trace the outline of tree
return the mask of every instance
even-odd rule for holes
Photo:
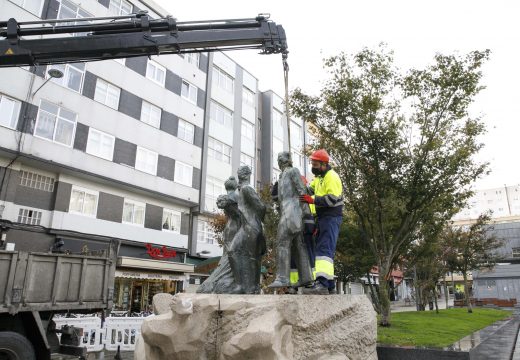
[[[212,216],[209,221],[209,225],[214,235],[214,238],[217,242],[220,247],[223,247],[224,243],[223,234],[227,221],[227,217],[223,212],[219,211]]]
[[[503,240],[499,239],[491,233],[494,228],[489,223],[491,219],[489,212],[480,215],[474,224],[464,227],[449,227],[445,230],[443,240],[443,246],[448,250],[446,259],[450,270],[461,272],[463,276],[465,300],[469,314],[472,310],[467,276],[468,272],[482,268],[492,268],[501,257],[494,251],[503,245]]]
[[[331,75],[317,96],[308,95],[298,88],[291,93],[290,108],[293,114],[315,125],[318,131],[317,145],[328,150],[335,162],[335,168],[343,181],[347,210],[353,212],[376,260],[380,275],[379,298],[381,305],[381,325],[390,326],[390,310],[389,289],[386,281],[396,263],[409,247],[420,227],[431,222],[450,219],[471,195],[469,184],[486,172],[487,164],[475,162],[474,155],[482,148],[477,138],[485,131],[481,119],[469,117],[468,107],[482,88],[479,84],[481,77],[480,67],[489,55],[488,51],[474,51],[464,56],[436,54],[433,64],[422,70],[413,69],[403,75],[393,66],[393,54],[382,46],[377,50],[364,49],[353,56],[342,54],[325,60],[325,66]]]
[[[414,275],[414,285],[416,289],[416,302],[418,311],[424,311],[427,303],[433,299],[435,304],[436,312],[438,312],[437,295],[437,285],[440,278],[444,276],[448,269],[446,260],[447,250],[441,243],[439,233],[427,234],[426,232],[427,237],[423,238],[414,245],[406,260],[407,268],[413,269]]]
[[[363,235],[358,225],[353,222],[353,217],[346,214],[344,221],[341,226],[337,244],[334,262],[334,272],[338,279],[345,282],[358,280],[360,278],[365,276],[369,279],[371,270],[376,262],[374,257],[368,246],[366,239]],[[375,308],[379,304],[375,297],[373,301]],[[373,297],[374,293],[372,290],[371,294]]]
[[[267,287],[274,279],[276,271],[276,247],[277,229],[280,217],[273,200],[271,196],[271,185],[264,185],[259,191],[260,198],[266,206],[266,212],[263,223],[264,234],[266,241],[266,253],[262,260],[262,264],[266,271],[265,278],[262,284],[262,288],[265,293],[270,293],[274,290]]]

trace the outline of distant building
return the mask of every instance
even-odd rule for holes
[[[468,208],[464,209],[453,218],[455,225],[464,225],[471,224],[479,215],[488,211],[492,211],[492,223],[493,229],[491,233],[498,238],[504,241],[503,246],[496,251],[502,258],[499,263],[493,269],[473,271],[473,296],[477,304],[493,304],[501,306],[513,306],[516,302],[520,302],[520,185],[516,185],[476,191],[474,196],[468,202]]]
[[[488,211],[492,211],[492,218],[506,218],[512,216],[520,216],[520,185],[515,185],[513,186],[506,186],[498,188],[479,190],[475,191],[475,194],[468,200],[468,207],[462,210],[452,218],[455,221],[461,221],[475,219],[481,214]]]

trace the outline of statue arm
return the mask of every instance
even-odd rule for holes
[[[301,175],[298,168],[292,167],[289,171],[291,181],[296,190],[299,195],[303,195],[307,193],[307,191],[303,182],[301,179]]]
[[[259,210],[263,212],[265,212],[265,205],[261,200],[255,190],[250,186],[246,186],[248,187],[242,188],[242,193],[243,191],[244,198],[251,206],[252,207]]]

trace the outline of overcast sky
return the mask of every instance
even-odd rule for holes
[[[307,93],[317,94],[326,75],[323,70],[322,59],[340,52],[355,53],[365,46],[374,48],[383,41],[395,52],[396,65],[404,70],[414,67],[420,68],[431,62],[436,51],[447,54],[455,52],[464,53],[474,50],[491,49],[491,59],[483,68],[484,75],[483,84],[487,87],[478,97],[472,108],[473,113],[482,115],[489,131],[483,139],[486,146],[478,158],[491,162],[492,173],[475,185],[478,189],[520,184],[520,163],[518,159],[520,140],[519,106],[520,102],[520,2],[513,0],[476,1],[464,0],[419,1],[371,0],[358,1],[342,0],[317,1],[263,0],[257,1],[235,0],[224,1],[205,0],[182,2],[167,0],[155,0],[180,21],[243,18],[255,17],[258,13],[270,13],[273,21],[283,26],[287,34],[289,50],[289,89],[300,87]],[[259,55],[254,50],[230,52],[226,53],[259,79],[261,90],[273,90],[283,96],[284,88],[281,55]]]

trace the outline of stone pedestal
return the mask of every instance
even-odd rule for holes
[[[365,295],[332,295],[326,296],[312,295],[228,295],[206,294],[179,294],[175,296],[160,294],[154,297],[154,308],[156,316],[147,318],[142,325],[142,334],[137,344],[134,358],[141,360],[204,360],[208,359],[229,360],[253,359],[258,360],[306,359],[317,360],[377,360],[376,339],[377,329],[375,312]]]

